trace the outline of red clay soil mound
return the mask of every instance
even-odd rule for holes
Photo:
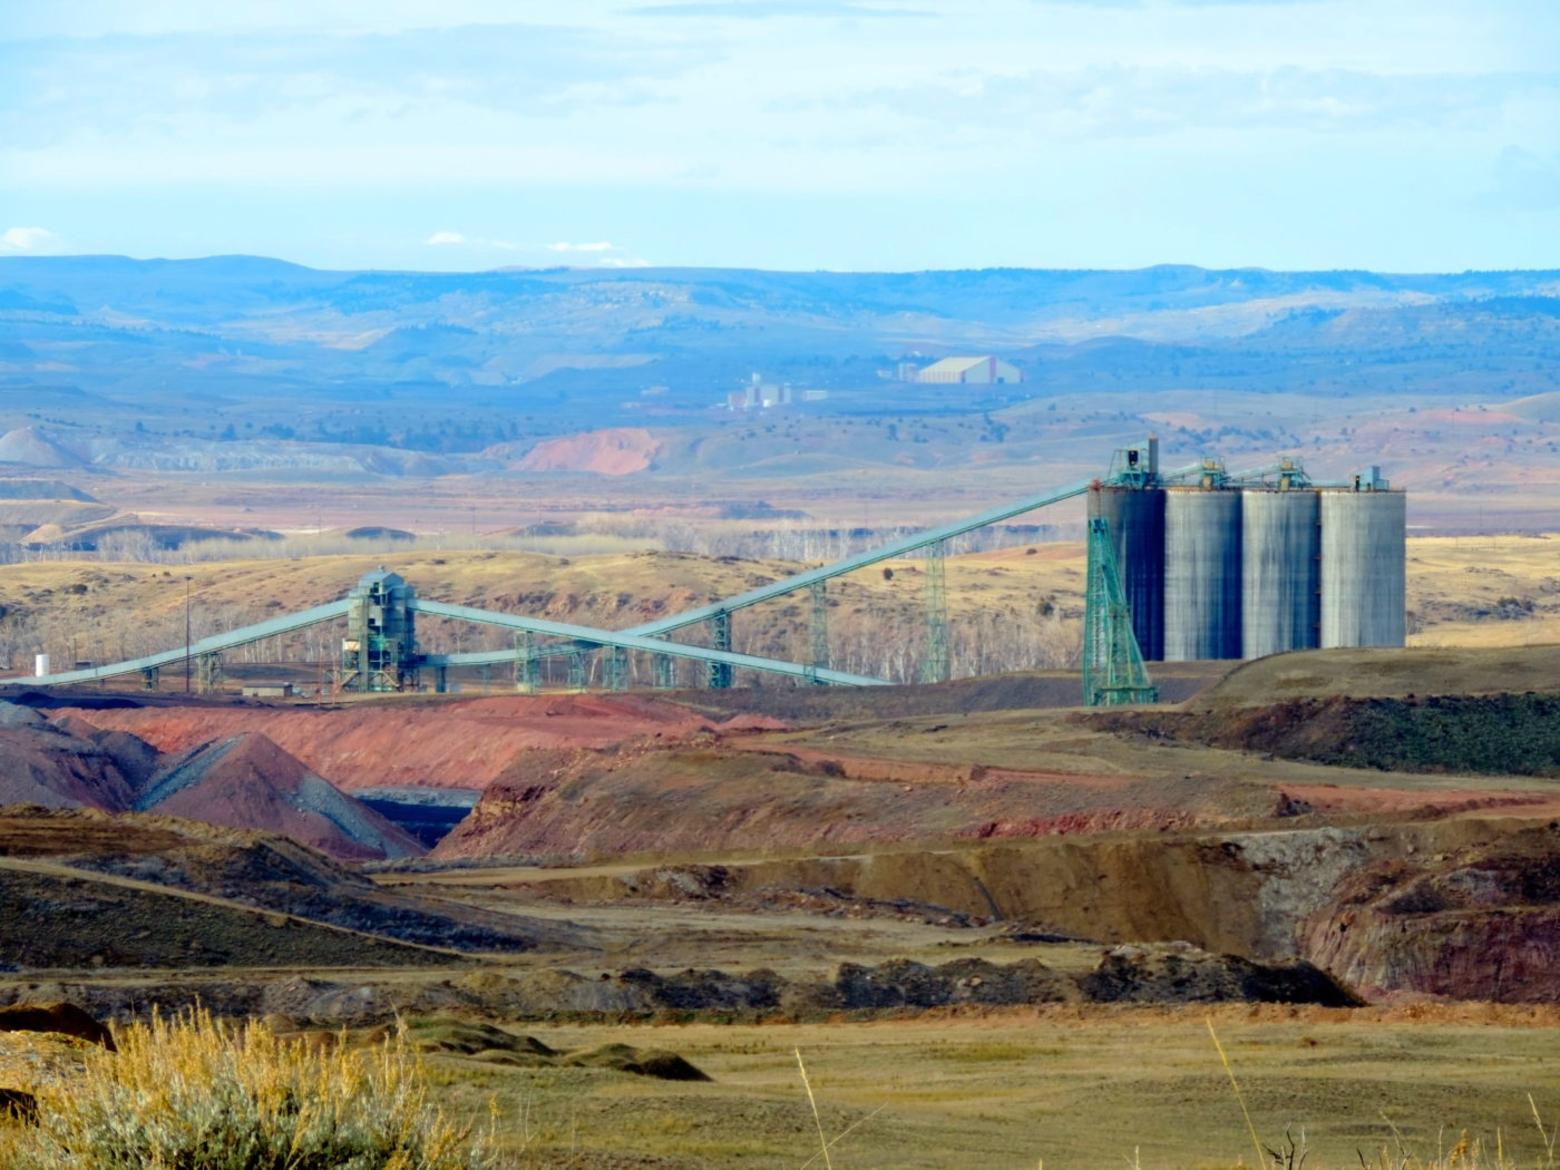
[[[509,696],[421,703],[356,704],[332,709],[196,706],[105,709],[85,713],[97,726],[131,732],[165,752],[185,751],[202,743],[256,731],[343,789],[414,786],[480,789],[495,780],[521,751],[539,748],[606,747],[641,738],[675,741],[713,729],[711,722],[674,703],[632,695]]]
[[[262,734],[247,733],[195,747],[167,764],[136,794],[135,811],[158,813],[238,828],[276,832],[340,858],[402,858],[423,852],[417,842],[362,803],[340,792]]]
[[[572,471],[614,476],[628,475],[648,469],[663,446],[645,428],[609,428],[543,440],[512,465],[515,469],[525,471]]]
[[[29,804],[52,808],[88,806],[115,812],[129,807],[134,784],[113,757],[92,741],[72,735],[27,709],[0,702],[0,805]]]
[[[580,859],[634,853],[702,853],[715,851],[1044,836],[1120,829],[1187,827],[1270,813],[1274,794],[1263,786],[1191,780],[1085,777],[827,757],[817,753],[736,750],[718,745],[655,746],[642,743],[605,751],[538,751],[519,756],[504,779],[488,787],[472,812],[433,851],[439,858],[476,858],[524,855]]]

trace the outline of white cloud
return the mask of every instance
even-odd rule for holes
[[[49,230],[37,226],[25,227],[20,226],[10,228],[0,235],[0,251],[13,252],[28,252],[48,249],[51,245],[57,242],[57,237]]]
[[[640,257],[622,257],[604,256],[598,262],[598,266],[613,268],[637,268],[650,266],[650,262]]]
[[[460,232],[444,230],[434,231],[424,242],[428,246],[445,246],[462,245],[467,242],[466,237]]]
[[[614,251],[616,247],[609,241],[583,242],[582,243],[558,242],[547,245],[550,251],[557,252],[604,253]]]

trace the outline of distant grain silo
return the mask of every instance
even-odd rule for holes
[[[1321,568],[1320,643],[1323,648],[1370,646],[1403,646],[1405,639],[1406,502],[1402,491],[1393,491],[1374,466],[1346,487],[1321,491]]]
[[[1166,661],[1240,658],[1242,653],[1241,622],[1242,546],[1242,492],[1213,484],[1199,487],[1171,487],[1166,494],[1165,529],[1164,657]]]
[[[1302,487],[1277,490],[1270,488],[1249,488],[1242,493],[1242,546],[1241,627],[1243,656],[1250,659],[1293,650],[1316,648],[1320,643],[1320,564],[1321,548],[1320,505],[1317,491]]]
[[[1152,661],[1164,659],[1165,551],[1165,490],[1155,486],[1122,486],[1107,484],[1093,486],[1088,495],[1088,517],[1107,519],[1115,547],[1117,563],[1132,619],[1132,626],[1143,658]]]

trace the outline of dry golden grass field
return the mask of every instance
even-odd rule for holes
[[[1484,1166],[1493,1165],[1497,1143],[1523,1169],[1549,1166],[1527,1095],[1531,1094],[1548,1129],[1560,1120],[1557,1016],[1548,1009],[1453,1008],[1340,1010],[1218,1007],[1174,1009],[1023,1009],[972,1016],[803,1025],[608,1026],[519,1028],[560,1049],[614,1043],[675,1050],[713,1078],[712,1083],[670,1083],[586,1069],[512,1069],[475,1059],[439,1055],[430,1066],[440,1097],[455,1109],[481,1113],[490,1097],[498,1106],[504,1146],[522,1155],[522,1167],[822,1167],[819,1135],[796,1061],[800,1050],[808,1073],[836,1170],[934,1170],[1135,1167],[1170,1170],[1257,1165],[1250,1134],[1207,1027],[1213,1020],[1263,1144],[1282,1148],[1286,1131],[1309,1148],[1312,1169],[1427,1166],[1468,1138],[1485,1146]]]

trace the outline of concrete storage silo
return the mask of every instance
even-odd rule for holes
[[[1241,657],[1242,494],[1237,490],[1214,486],[1210,487],[1173,487],[1167,490],[1165,529],[1164,657],[1168,662]]]
[[[1165,491],[1155,486],[1120,486],[1107,484],[1094,486],[1088,494],[1088,517],[1108,520],[1125,595],[1131,612],[1133,629],[1143,658],[1152,661],[1164,659]]]
[[[1406,510],[1404,493],[1391,490],[1374,467],[1368,474],[1357,477],[1351,487],[1321,491],[1321,646],[1325,648],[1367,646],[1403,646],[1405,638],[1405,568]]]
[[[1316,648],[1320,643],[1320,505],[1317,491],[1305,488],[1284,490],[1248,489],[1242,493],[1242,543],[1241,632],[1243,657],[1253,658],[1299,649]]]

